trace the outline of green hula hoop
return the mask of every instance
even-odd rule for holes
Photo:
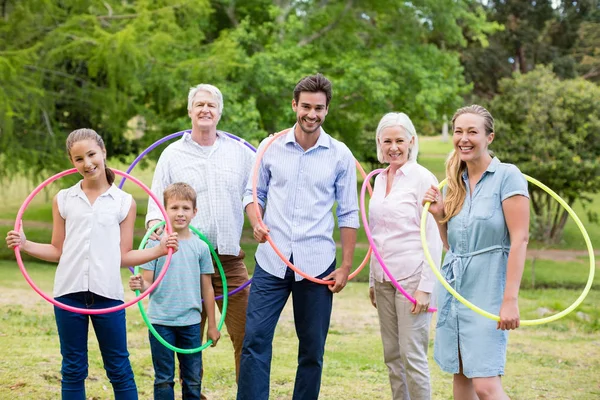
[[[210,242],[199,230],[192,226],[189,229],[208,245],[210,251],[215,260],[220,273],[223,285],[223,306],[220,320],[217,327],[220,332],[225,320],[228,302],[228,293],[226,277],[222,265],[214,248]],[[184,349],[176,347],[167,342],[154,328],[149,319],[142,302],[138,302],[138,307],[143,319],[151,333],[159,342],[172,351],[183,354],[193,354],[204,350],[212,344],[212,340],[209,340],[198,348],[190,349]],[[158,228],[164,225],[165,221],[161,221],[149,229],[140,244],[139,249],[144,249],[151,234]],[[135,276],[139,273],[139,266],[135,266],[134,271]],[[140,294],[139,290],[135,290],[136,296]]]
[[[583,235],[589,253],[590,265],[590,270],[587,283],[581,295],[566,309],[556,314],[544,318],[529,320],[521,320],[519,325],[528,326],[538,325],[555,321],[567,315],[579,306],[583,301],[589,292],[593,282],[595,270],[595,259],[592,244],[588,234],[584,226],[578,217],[568,204],[557,194],[551,189],[539,181],[527,175],[523,174],[526,180],[534,184],[545,191],[561,204],[573,219]],[[483,316],[496,321],[500,320],[499,316],[488,312],[474,305],[459,294],[444,278],[432,259],[427,243],[425,231],[427,215],[430,205],[430,201],[425,204],[421,219],[421,240],[425,256],[436,277],[449,292],[464,305],[479,314]],[[440,190],[447,182],[445,178],[438,186]]]

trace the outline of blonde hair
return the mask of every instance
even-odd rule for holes
[[[80,141],[85,140],[94,140],[97,144],[102,150],[106,151],[106,147],[102,138],[97,132],[92,129],[88,128],[82,128],[72,131],[68,136],[66,142],[66,148],[70,159],[72,159],[70,151],[74,144]],[[112,185],[115,179],[115,175],[113,171],[106,165],[106,159],[104,159],[104,163],[105,171],[108,183]]]
[[[191,201],[194,209],[197,207],[197,195],[195,190],[188,184],[181,182],[177,182],[170,185],[165,189],[163,193],[163,197],[164,205],[167,206],[169,200],[178,199],[178,200]]]
[[[467,167],[466,163],[460,160],[459,154],[454,149],[449,155],[446,161],[446,167],[447,187],[444,199],[444,204],[445,218],[440,222],[444,223],[459,213],[463,206],[466,194],[466,187],[464,182],[462,176]],[[461,115],[466,114],[471,114],[478,115],[484,118],[484,126],[486,137],[494,132],[494,119],[487,109],[479,105],[474,104],[469,106],[463,107],[457,110],[452,119],[452,130],[454,131],[456,119]]]
[[[381,134],[384,129],[395,127],[402,127],[409,141],[414,138],[413,146],[409,150],[408,161],[416,161],[419,147],[417,134],[413,124],[409,117],[404,113],[398,113],[392,112],[384,115],[381,119],[376,130],[376,145],[378,162],[383,163],[384,161],[379,140]]]

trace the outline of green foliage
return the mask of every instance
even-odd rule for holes
[[[334,84],[334,97],[324,129],[347,142],[359,159],[373,158],[372,134],[381,115],[392,110],[408,112],[421,134],[437,132],[443,114],[451,114],[471,88],[464,81],[457,50],[470,41],[483,42],[498,25],[486,22],[482,7],[468,0],[368,1],[279,1],[253,0],[244,2],[173,0],[125,2],[119,0],[91,1],[5,0],[0,25],[0,153],[11,155],[0,159],[0,179],[20,171],[38,177],[69,167],[63,150],[65,137],[71,130],[82,127],[93,127],[103,136],[109,155],[125,159],[165,134],[189,128],[186,97],[189,87],[204,81],[221,87],[226,101],[221,127],[256,143],[269,133],[289,127],[294,121],[290,105],[293,87],[302,76],[322,71]],[[138,127],[145,134],[140,138],[130,133]],[[139,126],[131,126],[135,116]]]
[[[490,104],[497,122],[496,128],[497,134],[492,148],[503,161],[516,164],[525,173],[539,180],[554,190],[571,206],[576,199],[588,203],[590,194],[600,192],[600,101],[600,88],[592,83],[581,78],[561,81],[552,72],[550,67],[539,67],[525,75],[515,75],[514,79],[503,79],[500,84],[500,93]],[[535,187],[530,186],[531,199],[537,225],[537,238],[555,242],[560,239],[567,217],[561,206],[548,195]]]

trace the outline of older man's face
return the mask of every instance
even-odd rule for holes
[[[187,112],[192,122],[192,125],[202,129],[211,128],[216,128],[221,116],[219,109],[217,100],[213,97],[211,93],[204,91],[198,91],[193,98],[191,109]]]

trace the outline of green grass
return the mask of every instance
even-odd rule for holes
[[[506,373],[502,383],[513,400],[547,399],[596,399],[600,394],[597,377],[600,360],[598,313],[596,305],[600,300],[600,291],[592,291],[578,312],[584,312],[583,316],[572,315],[548,325],[521,328],[510,334]],[[0,398],[59,399],[60,381],[60,352],[52,308],[29,288],[14,262],[0,261],[0,349],[3,355],[0,359]],[[321,399],[340,399],[344,398],[377,400],[390,399],[390,391],[383,357],[376,310],[370,306],[367,295],[368,284],[352,282],[334,300],[334,310],[326,348]],[[295,333],[291,308],[289,303],[283,313],[276,331],[271,382],[271,399],[291,399],[298,345]],[[225,400],[235,399],[236,386],[231,344],[226,333],[219,345],[203,352],[205,371],[203,386],[210,399]],[[141,399],[151,399],[153,373],[146,328],[135,306],[127,309],[128,342],[130,355]],[[544,308],[559,311],[559,307],[565,307],[579,294],[577,290],[547,289],[543,290],[523,290],[519,301],[523,318],[538,318],[537,311]],[[87,397],[98,400],[112,398],[111,387],[104,373],[96,339],[91,331],[89,338],[89,377],[86,383]],[[434,334],[432,329],[429,350],[433,399],[451,399],[452,376],[441,371],[432,359]],[[55,267],[32,262],[27,265],[30,275],[43,290],[51,291]],[[125,283],[129,272],[124,270],[123,278]],[[127,292],[127,300],[134,294]]]

